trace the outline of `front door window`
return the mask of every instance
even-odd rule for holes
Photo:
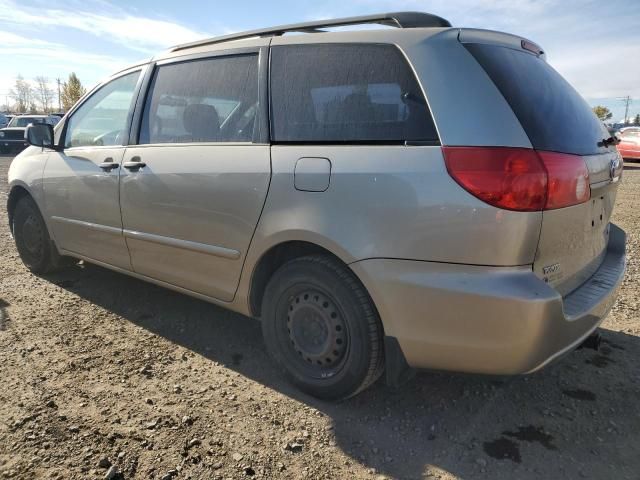
[[[127,121],[131,108],[133,96],[140,73],[137,71],[118,78],[105,85],[84,102],[71,116],[67,129],[65,140],[65,148],[97,146],[111,146],[122,145],[128,133],[127,128]]]

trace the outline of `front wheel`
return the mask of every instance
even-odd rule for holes
[[[14,212],[12,230],[18,252],[23,262],[32,273],[39,274],[50,272],[72,262],[68,257],[61,257],[53,246],[44,220],[32,198],[26,196],[18,200]]]
[[[357,394],[377,380],[382,373],[384,364],[383,343],[383,329],[377,312],[367,292],[349,268],[330,256],[324,255],[314,255],[295,259],[282,266],[269,281],[264,296],[262,312],[262,326],[265,342],[270,353],[292,382],[303,391],[319,398],[330,400],[344,399]]]

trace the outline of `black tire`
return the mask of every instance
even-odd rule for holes
[[[48,273],[71,263],[71,259],[59,255],[51,240],[45,223],[34,200],[30,197],[26,196],[18,200],[13,215],[13,222],[12,229],[17,249],[22,261],[29,270],[36,274]]]
[[[262,331],[268,350],[293,384],[306,393],[325,400],[338,400],[354,396],[375,382],[381,375],[384,367],[383,330],[377,311],[367,292],[353,273],[348,267],[328,255],[312,255],[292,260],[282,266],[271,278],[266,288],[262,308]]]

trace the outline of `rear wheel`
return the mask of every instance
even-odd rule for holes
[[[71,259],[59,255],[52,243],[45,223],[36,204],[31,197],[26,196],[18,200],[14,211],[12,229],[16,245],[21,259],[27,268],[34,273],[39,274],[50,272],[70,263]]]
[[[375,381],[383,371],[383,332],[380,320],[370,297],[353,273],[343,264],[329,256],[322,254],[295,259],[287,263],[276,272],[267,286],[264,297],[262,312],[262,327],[267,348],[288,377],[298,388],[318,398],[334,400],[346,398],[357,394]]]

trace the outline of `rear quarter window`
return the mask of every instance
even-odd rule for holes
[[[604,139],[610,136],[584,99],[580,95],[563,77],[541,58],[523,51],[501,46],[480,44],[465,44],[465,46],[487,73],[509,104],[536,149],[583,155],[606,153],[607,149],[598,145]]]
[[[280,142],[355,143],[397,143],[412,141],[438,142],[438,136],[424,97],[413,73],[400,51],[393,45],[344,44],[315,44],[311,45],[277,46],[271,49],[271,110],[272,140]]]

